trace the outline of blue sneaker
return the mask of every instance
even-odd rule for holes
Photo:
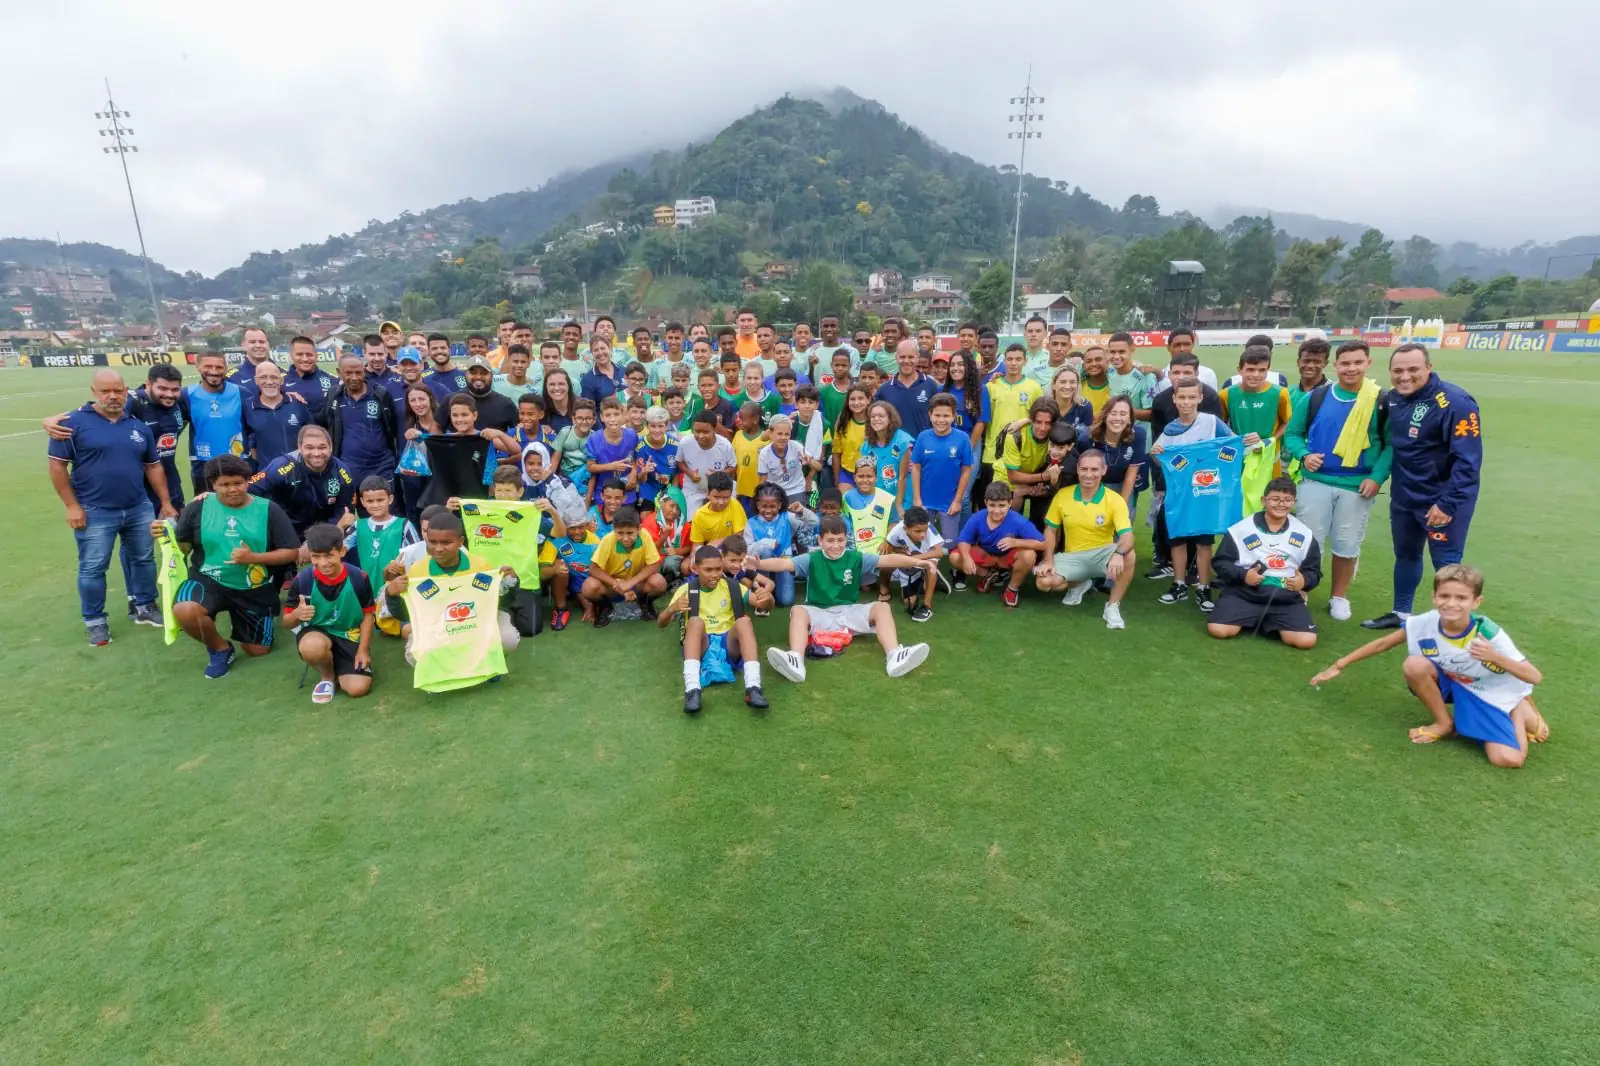
[[[209,662],[204,672],[207,679],[218,679],[223,677],[228,673],[237,653],[231,642],[225,650],[209,652]]]

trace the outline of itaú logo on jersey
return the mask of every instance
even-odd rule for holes
[[[1199,469],[1193,474],[1191,480],[1192,491],[1194,496],[1214,495],[1220,492],[1220,473],[1214,469]]]
[[[501,526],[490,523],[480,523],[475,530],[475,538],[481,541],[494,541],[498,542],[503,540],[503,531]]]

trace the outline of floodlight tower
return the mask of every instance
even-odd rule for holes
[[[129,197],[153,314],[154,314],[158,340],[162,347],[166,346],[167,338],[162,321],[161,308],[156,295],[150,263],[146,250],[126,156],[139,149],[128,140],[135,134],[133,129],[123,125],[123,120],[131,117],[130,112],[116,108],[107,78],[106,83],[107,98],[106,110],[94,113],[96,118],[110,123],[108,127],[100,129],[100,136],[112,139],[113,144],[103,145],[103,153],[117,155],[121,164]]]
[[[1044,116],[1033,109],[1036,105],[1044,103],[1043,96],[1034,96],[1031,91],[1031,67],[1030,63],[1023,96],[1011,98],[1009,103],[1020,110],[1008,116],[1008,121],[1021,124],[1020,129],[1008,133],[1008,139],[1016,139],[1020,141],[1015,217],[1010,297],[1007,330],[1015,323],[1015,304],[1017,285],[1017,274],[1020,240],[1020,220],[1024,189],[1026,147],[1028,140],[1042,138],[1042,133],[1032,128],[1043,120]]]

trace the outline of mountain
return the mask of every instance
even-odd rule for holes
[[[14,262],[23,267],[60,270],[64,262],[69,267],[109,275],[113,290],[119,296],[129,295],[142,297],[145,291],[143,263],[139,256],[114,247],[92,242],[76,242],[59,245],[55,241],[21,238],[0,238],[0,263]],[[152,275],[162,295],[187,297],[193,280],[202,280],[199,275],[180,275],[152,260]]]
[[[1270,216],[1278,229],[1293,238],[1321,242],[1331,237],[1338,238],[1350,246],[1358,242],[1363,232],[1372,227],[1367,224],[1326,219],[1315,215],[1275,210],[1263,207],[1222,204],[1206,215],[1205,220],[1215,228],[1221,228],[1240,216]]]

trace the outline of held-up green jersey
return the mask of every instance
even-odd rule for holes
[[[539,569],[537,563],[541,511],[527,501],[462,500],[462,515],[468,548],[479,565],[496,570],[509,564],[516,573],[520,586],[532,590],[539,589]]]

